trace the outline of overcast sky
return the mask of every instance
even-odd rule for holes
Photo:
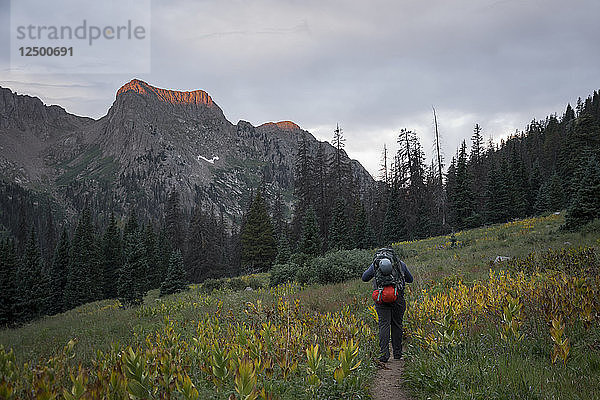
[[[373,175],[377,172],[384,143],[394,150],[397,133],[403,128],[416,130],[429,156],[432,149],[433,128],[432,105],[437,109],[445,156],[449,161],[461,140],[470,138],[474,123],[480,123],[485,136],[497,139],[524,128],[529,121],[555,113],[561,115],[566,104],[600,89],[600,0],[507,0],[499,1],[477,0],[403,0],[337,1],[325,0],[151,1],[151,73],[48,75],[18,73],[10,69],[10,5],[8,0],[0,0],[0,85],[21,93],[39,96],[46,104],[59,104],[72,113],[98,118],[105,115],[121,85],[135,77],[159,87],[182,90],[204,89],[219,104],[230,121],[246,120],[256,125],[269,121],[292,120],[321,140],[331,140],[336,123],[344,130],[348,155],[359,160]],[[40,9],[52,6],[53,2],[40,0]]]

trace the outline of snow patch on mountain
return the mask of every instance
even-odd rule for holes
[[[214,164],[214,162],[219,160],[219,157],[217,156],[215,156],[210,159],[208,159],[198,154],[197,159],[199,163],[201,159],[212,164]]]

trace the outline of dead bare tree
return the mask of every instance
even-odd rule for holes
[[[436,112],[435,108],[432,105],[434,119],[435,133],[435,143],[437,155],[437,160],[439,183],[439,193],[438,200],[440,209],[441,207],[442,221],[442,227],[445,227],[446,223],[445,204],[445,199],[443,185],[442,162],[440,148],[440,142],[438,124]]]
[[[387,149],[385,144],[384,144],[382,160],[382,165],[380,169],[380,173],[382,174],[384,179],[383,179],[386,184],[389,184],[388,172],[387,159]]]

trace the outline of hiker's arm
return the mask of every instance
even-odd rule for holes
[[[373,278],[374,276],[374,268],[373,264],[371,264],[368,269],[363,272],[362,277],[362,281],[367,282]]]
[[[401,266],[403,274],[404,274],[406,284],[407,283],[412,283],[414,279],[404,262],[401,262]]]

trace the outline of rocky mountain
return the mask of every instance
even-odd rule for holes
[[[196,203],[222,213],[231,223],[238,223],[253,190],[261,186],[270,194],[280,193],[285,203],[291,207],[294,176],[294,163],[300,138],[305,137],[311,152],[316,153],[319,145],[327,156],[333,154],[334,149],[328,142],[320,142],[293,122],[269,122],[256,127],[243,120],[234,125],[226,119],[221,109],[206,92],[199,90],[184,92],[157,88],[135,78],[119,89],[114,102],[106,115],[98,120],[71,115],[59,106],[46,106],[37,98],[15,94],[10,89],[0,88],[0,176],[5,183],[13,182],[30,191],[45,193],[72,212],[78,210],[86,204],[102,212],[124,213],[133,207],[140,214],[152,217],[161,216],[169,191],[178,189],[184,210],[189,211]],[[359,188],[364,191],[374,184],[372,177],[357,161],[350,161],[353,177]]]

